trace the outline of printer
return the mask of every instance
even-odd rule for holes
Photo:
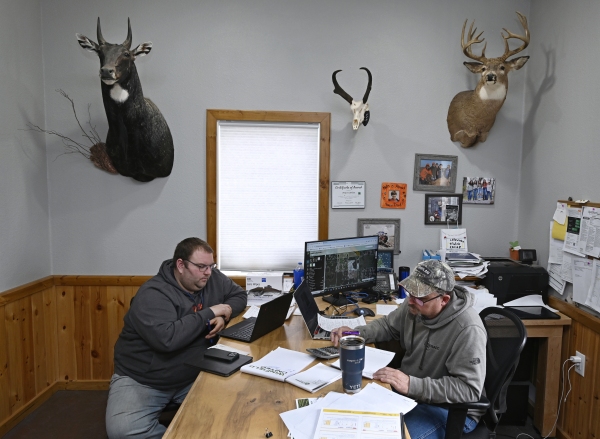
[[[549,276],[546,270],[540,266],[523,264],[508,258],[490,258],[486,257],[482,259],[490,262],[485,278],[483,279],[483,283],[490,293],[496,297],[499,305],[527,295],[539,294],[542,296],[544,303],[547,303],[548,295]]]

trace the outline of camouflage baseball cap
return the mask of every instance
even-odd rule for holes
[[[407,292],[416,297],[424,297],[432,293],[439,293],[441,289],[446,292],[452,291],[455,286],[455,275],[451,268],[446,264],[437,260],[427,260],[418,264],[415,268],[412,274],[400,282],[400,285],[405,288]]]

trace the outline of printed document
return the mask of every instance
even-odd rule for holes
[[[366,325],[366,322],[363,316],[356,318],[348,317],[350,318],[340,319],[337,318],[333,319],[319,314],[317,317],[318,319],[318,325],[324,330],[330,332],[334,329],[344,326],[347,326],[351,328],[357,328],[355,327]]]
[[[314,435],[314,439],[338,439],[342,438],[363,439],[370,439],[374,437],[384,439],[397,439],[401,437],[400,428],[400,417],[398,413],[373,412],[354,410],[341,410],[325,408],[321,410],[317,424],[317,428]]]
[[[597,258],[600,257],[600,208],[585,206],[583,209],[578,245],[579,251]]]
[[[242,366],[241,371],[263,377],[272,379],[283,382],[289,377],[301,371],[314,361],[314,357],[308,354],[303,353],[279,347],[272,351],[259,360],[255,362]]]
[[[579,250],[579,237],[581,224],[582,214],[582,208],[567,208],[567,223],[566,234],[565,236],[563,250],[580,256],[584,256]]]
[[[600,259],[593,259],[593,265],[592,272],[591,283],[585,305],[590,307],[596,311],[596,312],[600,312]]]
[[[575,257],[573,261],[572,273],[573,281],[573,301],[581,304],[585,304],[591,284],[592,275],[593,261],[586,258]]]
[[[342,374],[341,371],[337,370],[322,363],[319,363],[311,368],[287,378],[286,382],[290,383],[307,391],[313,393],[342,378]]]

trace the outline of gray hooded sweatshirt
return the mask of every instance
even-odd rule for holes
[[[440,403],[471,402],[478,401],[483,391],[486,369],[486,350],[487,334],[479,316],[472,306],[474,298],[462,287],[455,287],[451,300],[437,317],[430,320],[410,314],[407,299],[395,310],[387,316],[378,319],[357,328],[368,343],[380,341],[398,340],[406,352],[403,358],[400,370],[410,376],[408,397],[424,403]],[[482,413],[469,411],[469,416],[477,420]]]
[[[187,361],[196,358],[210,346],[210,342],[205,337],[209,331],[206,324],[215,316],[210,307],[217,304],[227,304],[232,307],[232,318],[245,309],[247,301],[247,292],[218,270],[214,269],[205,287],[193,295],[181,289],[173,274],[172,259],[162,263],[159,273],[140,287],[124,319],[124,326],[115,346],[115,373],[122,376],[128,376],[140,383],[161,390],[180,389],[193,382],[200,371],[184,364]],[[193,307],[201,304],[203,309],[195,312]]]

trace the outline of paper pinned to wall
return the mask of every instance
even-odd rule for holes
[[[567,211],[566,213],[567,207],[568,207],[566,203],[562,203],[558,202],[557,207],[555,211],[553,216],[553,220],[557,222],[559,224],[564,226],[567,214]]]
[[[576,208],[567,208],[566,232],[563,249],[564,251],[572,253],[578,256],[585,256],[579,250],[579,238],[581,223],[582,213],[583,209],[578,207]]]
[[[574,257],[573,260],[572,272],[573,284],[573,301],[581,304],[585,304],[591,284],[593,263],[590,259],[578,257]]]
[[[600,257],[600,208],[596,207],[586,206],[583,210],[581,222],[581,228],[578,240],[578,247],[579,251],[597,258]]]
[[[600,260],[594,258],[591,279],[591,283],[585,305],[590,307],[596,311],[596,312],[600,312]]]

